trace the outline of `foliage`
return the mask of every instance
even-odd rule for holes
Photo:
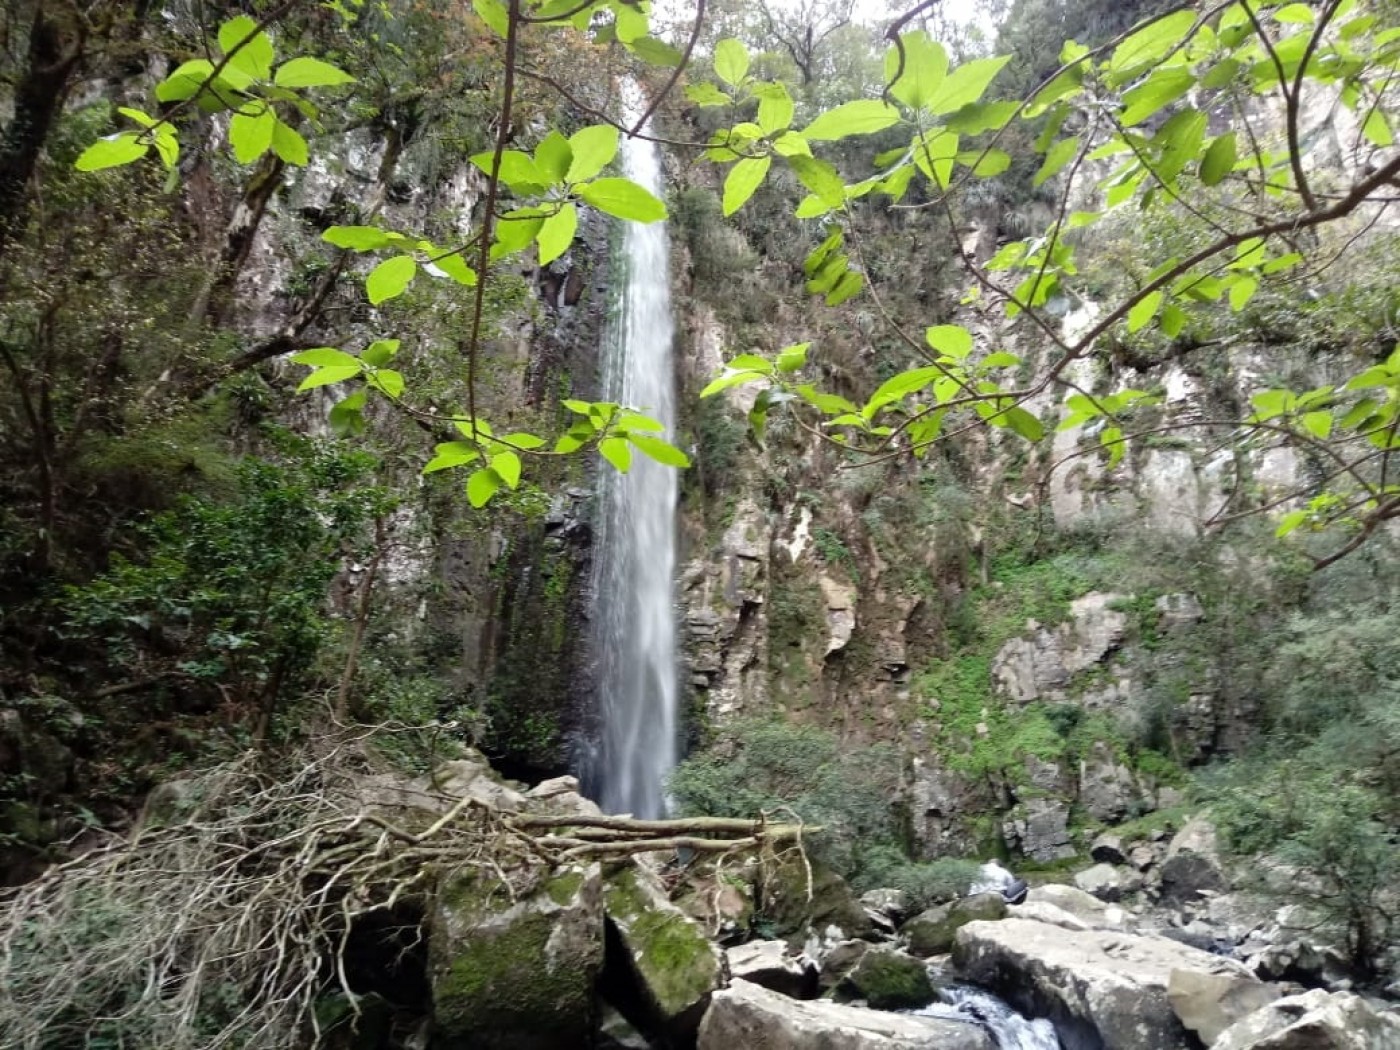
[[[874,848],[867,853],[864,867],[853,887],[860,891],[878,888],[894,888],[905,895],[910,911],[914,912],[964,896],[981,873],[978,861],[955,858],[941,858],[927,862],[910,861],[900,850],[892,846]]]
[[[722,736],[706,750],[683,761],[672,774],[669,785],[672,798],[683,814],[736,817],[765,813],[775,820],[789,819],[792,814],[809,824],[821,825],[824,831],[809,844],[815,854],[848,879],[857,876],[866,864],[866,852],[873,844],[896,841],[900,824],[890,802],[896,796],[900,775],[899,763],[891,750],[878,746],[851,751],[821,729],[778,722],[744,720],[725,726]]]
[[[240,471],[238,497],[226,503],[192,495],[137,529],[141,552],[134,560],[115,554],[111,569],[86,585],[69,587],[64,600],[66,641],[87,656],[91,669],[134,690],[165,697],[168,711],[207,709],[220,701],[248,727],[266,731],[271,714],[308,685],[319,652],[335,630],[325,614],[326,591],[344,556],[358,551],[368,520],[385,509],[385,496],[367,484],[374,461],[361,454],[308,446],[303,457],[284,465],[250,459]]]

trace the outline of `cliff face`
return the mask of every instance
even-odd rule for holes
[[[700,722],[713,729],[741,716],[772,716],[823,725],[851,747],[888,741],[903,753],[912,830],[924,854],[1004,848],[1044,863],[1071,856],[1088,844],[1082,832],[1182,805],[1188,769],[1239,752],[1260,732],[1268,658],[1259,641],[1331,584],[1309,576],[1297,550],[1274,542],[1267,509],[1294,498],[1326,474],[1327,463],[1279,440],[1234,441],[1233,429],[1259,391],[1286,383],[1299,390],[1342,381],[1390,349],[1396,330],[1385,318],[1396,228],[1380,209],[1319,234],[1311,249],[1340,260],[1180,338],[1107,336],[1064,377],[1076,388],[1102,396],[1132,388],[1162,397],[1120,460],[1077,430],[1053,433],[1034,445],[986,428],[949,437],[921,462],[907,455],[862,460],[773,414],[761,444],[745,434],[755,387],[727,389],[694,410],[698,471],[684,512],[690,555],[681,583],[690,681]],[[695,217],[712,214],[717,187],[693,173],[680,188],[686,389],[694,396],[730,356],[812,339],[808,360],[819,387],[860,400],[907,359],[889,329],[890,316],[960,324],[973,333],[980,353],[1008,350],[1034,375],[1055,351],[1028,323],[1008,323],[998,309],[959,304],[969,280],[918,213],[855,208],[850,229],[875,292],[831,311],[801,290],[801,258],[821,236],[784,210],[782,184],[764,189],[733,231],[717,234]],[[1061,300],[1058,322],[1069,337],[1089,329],[1119,292],[1176,249],[1169,220],[1134,214],[1100,224],[1076,242],[1082,267],[1103,297]],[[1307,167],[1319,181],[1353,175],[1332,110],[1315,99],[1300,112]],[[982,207],[967,233],[966,250],[988,254],[1017,215]],[[1040,415],[1065,398],[1059,388],[1026,405]]]

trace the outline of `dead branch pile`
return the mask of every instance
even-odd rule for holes
[[[474,864],[496,876],[508,894],[545,866],[679,848],[721,854],[800,841],[801,827],[729,820],[642,821],[625,818],[504,813],[480,802],[423,791],[420,801],[366,801],[363,741],[354,741],[272,776],[255,755],[180,783],[174,815],[147,821],[131,836],[97,848],[0,898],[0,1048],[51,1050],[99,1045],[186,1050],[285,1048],[319,1039],[316,1001],[336,992],[355,1002],[344,966],[346,942],[358,921],[408,902],[420,909],[439,871]]]

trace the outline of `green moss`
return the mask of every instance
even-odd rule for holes
[[[605,893],[607,912],[618,927],[635,965],[661,1014],[667,1018],[679,1015],[707,996],[716,985],[718,967],[713,947],[698,926],[677,910],[655,907],[639,884],[634,870],[629,868],[610,878]]]
[[[554,902],[561,906],[565,906],[574,900],[583,884],[585,876],[581,871],[573,870],[553,877],[546,882],[545,891]]]
[[[911,957],[890,950],[872,949],[863,956],[860,962],[844,981],[840,991],[850,998],[864,998],[870,1007],[877,1009],[900,1009],[921,1007],[933,1001],[935,993],[924,965]]]

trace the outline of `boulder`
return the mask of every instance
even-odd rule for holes
[[[835,944],[820,954],[819,975],[819,987],[824,992],[831,990],[841,983],[872,947],[869,942],[852,939]],[[810,947],[805,953],[811,957],[816,949]]]
[[[1116,865],[1127,864],[1128,858],[1121,836],[1108,832],[1099,835],[1092,844],[1090,850],[1090,856],[1095,862]]]
[[[844,879],[828,867],[814,860],[810,864],[811,879],[809,886],[808,867],[800,858],[790,857],[775,866],[764,883],[761,898],[761,911],[778,935],[804,934],[809,929],[824,931],[831,926],[838,927],[843,937],[866,937],[873,933],[874,925]]]
[[[1011,917],[1035,921],[1072,930],[1088,930],[1095,927],[1063,909],[1043,901],[1028,900],[1022,904],[1010,907],[1007,912]]]
[[[609,952],[602,985],[607,998],[642,1031],[664,1040],[690,1044],[712,994],[724,980],[724,958],[700,926],[670,901],[654,875],[638,864],[628,864],[608,877],[602,894],[607,922],[615,937],[609,935]]]
[[[1034,799],[1017,806],[1003,823],[1003,837],[1008,847],[1018,850],[1026,857],[1044,863],[1071,858],[1077,855],[1068,828],[1069,807],[1067,802],[1055,799]]]
[[[1320,990],[1313,990],[1302,994],[1279,999],[1250,1014],[1224,1030],[1211,1045],[1211,1050],[1400,1050],[1400,1020],[1392,1014],[1379,1012],[1358,996],[1344,992],[1330,993]]]
[[[729,971],[733,978],[745,980],[795,999],[815,998],[818,992],[818,971],[813,961],[804,954],[792,954],[785,942],[773,940],[759,940],[727,949],[726,954]]]
[[[1096,820],[1107,823],[1116,823],[1126,817],[1140,801],[1140,792],[1137,782],[1129,768],[1117,759],[1111,747],[1100,741],[1093,744],[1080,766],[1078,803]]]
[[[1169,976],[1167,996],[1172,1008],[1185,1027],[1196,1033],[1205,1045],[1210,1045],[1229,1026],[1280,997],[1283,993],[1277,986],[1235,975],[1215,974],[1191,970],[1173,970]]]
[[[1197,900],[1211,893],[1222,892],[1229,888],[1221,866],[1214,826],[1203,817],[1194,817],[1170,841],[1160,872],[1163,901],[1174,903],[1185,903]]]
[[[459,869],[443,877],[430,916],[429,965],[436,1031],[444,1045],[469,1045],[487,1050],[563,1050],[576,1046],[579,1032],[591,1029],[594,1017],[594,983],[603,965],[604,949],[601,871],[597,864],[550,873],[513,903],[498,881],[473,866]]]
[[[921,958],[943,954],[951,951],[956,932],[960,927],[971,921],[994,921],[1006,917],[1008,906],[1000,893],[980,893],[951,903],[932,908],[909,920],[902,929],[910,953]]]
[[[1124,929],[1134,917],[1120,907],[1107,903],[1078,887],[1051,883],[1031,888],[1025,904],[1048,905],[1068,913],[1090,928],[1118,930]]]
[[[871,1008],[879,1010],[895,1010],[921,1007],[933,1001],[936,995],[924,963],[895,949],[883,946],[873,946],[860,959],[835,989],[839,998],[864,1000]]]
[[[1142,877],[1137,873],[1125,868],[1119,868],[1109,864],[1100,863],[1076,874],[1074,880],[1076,886],[1098,899],[1107,902],[1117,902],[1127,895],[1137,892],[1142,886]]]
[[[735,980],[728,989],[715,994],[699,1031],[699,1050],[921,1050],[995,1050],[990,1036],[976,1025],[949,1020],[914,1017],[824,1001],[798,1002],[746,981]]]
[[[1072,931],[1022,919],[1009,918],[995,923],[973,922],[958,931],[953,960],[962,976],[995,991],[1024,1013],[1052,1018],[1070,1046],[1110,1047],[1114,1050],[1190,1050],[1198,1044],[1173,1010],[1166,994],[1171,974],[1175,969],[1248,978],[1241,965],[1164,939],[1096,930]]]

